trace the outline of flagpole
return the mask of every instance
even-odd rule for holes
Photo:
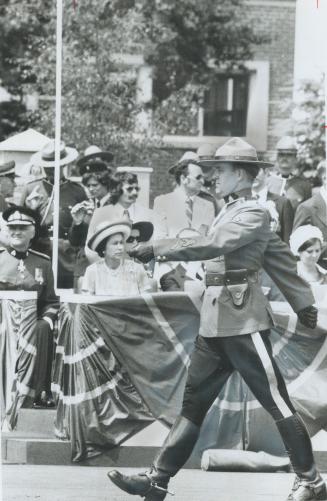
[[[62,30],[63,8],[63,0],[57,0],[57,11],[56,34],[56,96],[55,119],[55,161],[54,184],[54,203],[53,226],[53,247],[52,260],[55,284],[55,288],[57,288],[58,256],[59,221],[60,182],[60,152],[61,130],[61,103],[62,97],[61,93],[62,87]]]

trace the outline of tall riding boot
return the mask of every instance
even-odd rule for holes
[[[298,414],[297,414],[275,422],[278,428],[290,458],[291,463],[297,476],[291,493],[287,499],[289,501],[304,501],[327,500],[327,496],[326,487],[315,464],[310,437],[302,420]]]
[[[179,416],[176,420],[167,437],[150,471],[136,475],[126,476],[115,470],[108,473],[109,477],[113,483],[126,492],[144,497],[146,501],[160,501],[164,499],[169,492],[167,488],[170,477],[174,476],[185,463],[189,457],[194,447],[199,435],[200,427],[196,425],[183,416]]]

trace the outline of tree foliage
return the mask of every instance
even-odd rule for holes
[[[324,86],[323,82],[306,81],[302,86],[300,90],[300,97],[294,105],[293,114],[293,118],[294,122],[293,127],[297,139],[298,149],[298,166],[301,171],[308,170],[315,170],[318,164],[325,156],[325,105]]]
[[[190,134],[195,126],[196,114],[204,88],[222,67],[242,67],[243,60],[251,58],[254,45],[264,41],[255,34],[244,13],[243,0],[178,0],[75,0],[76,5],[68,0],[64,3],[63,49],[62,134],[64,140],[82,149],[92,142],[105,148],[110,146],[118,151],[118,161],[131,162],[139,153],[144,158],[146,150],[160,142],[160,134],[188,129]],[[55,2],[47,0],[3,0],[1,7],[0,33],[0,68],[3,86],[23,103],[22,97],[27,88],[40,94],[39,111],[26,115],[17,128],[28,123],[49,136],[54,136],[55,55]],[[153,99],[147,103],[136,102],[135,95],[138,73],[138,66],[124,64],[124,54],[143,55],[145,63],[153,68]],[[155,130],[159,135],[134,135],[137,118],[142,110],[152,114],[158,126]]]

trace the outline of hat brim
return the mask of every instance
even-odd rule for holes
[[[10,227],[11,226],[36,226],[36,223],[31,221],[14,220],[12,221],[7,221],[6,225]]]
[[[199,160],[197,164],[206,169],[213,168],[223,163],[240,164],[244,164],[245,168],[247,166],[257,166],[257,167],[266,169],[274,167],[274,163],[266,162],[258,160],[257,161],[253,160],[244,160],[234,159],[236,160],[230,159],[216,159],[212,158],[214,159],[207,159]]]
[[[100,244],[109,237],[115,234],[120,233],[124,235],[125,240],[130,236],[131,230],[131,226],[125,223],[121,222],[113,225],[111,225],[96,232],[90,239],[87,244],[88,248],[89,248],[93,251],[97,252],[97,250]]]
[[[76,163],[76,165],[80,168],[86,165],[91,161],[95,159],[99,159],[105,162],[110,162],[113,160],[114,156],[111,152],[105,151],[101,152],[99,152],[83,156]]]
[[[152,223],[147,221],[138,221],[140,222],[133,223],[132,226],[132,230],[136,229],[140,231],[140,241],[143,242],[147,242],[152,236],[154,231],[154,227]]]
[[[10,224],[15,225],[20,225],[20,224],[24,225],[28,224],[32,224],[36,227],[39,227],[40,223],[39,218],[39,214],[32,209],[26,207],[14,205],[12,205],[12,206],[8,208],[2,213],[2,217],[3,219],[6,223],[6,225]],[[11,215],[15,213],[17,211],[30,217],[30,221],[22,221],[21,219],[17,220],[17,223],[13,221],[11,221],[7,222]]]
[[[53,167],[55,166],[55,162],[54,160],[48,161],[43,159],[42,156],[42,151],[39,151],[31,156],[30,161],[31,164],[35,166],[44,167]],[[67,154],[65,157],[60,159],[59,161],[59,165],[62,166],[67,165],[75,161],[78,157],[78,152],[75,148],[69,147],[65,147]]]
[[[79,167],[79,172],[82,177],[85,174],[95,174],[102,173],[107,171],[110,172],[112,171],[112,167],[110,167],[107,163],[103,161],[99,160],[97,161],[96,161],[84,164],[82,167]]]
[[[15,174],[15,161],[10,161],[2,164],[0,164],[0,176],[6,176],[10,175]]]

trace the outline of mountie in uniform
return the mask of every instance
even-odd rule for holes
[[[182,405],[181,415],[177,418],[149,472],[127,476],[115,470],[108,473],[109,478],[119,487],[128,493],[143,496],[146,501],[162,501],[168,493],[168,482],[186,462],[191,453],[198,438],[201,425],[209,409],[233,371],[237,370],[259,402],[271,415],[275,421],[297,477],[288,501],[327,500],[326,487],[315,465],[310,438],[303,422],[290,401],[285,382],[273,357],[268,331],[273,324],[272,311],[258,281],[258,272],[263,267],[281,290],[303,324],[313,329],[317,322],[317,310],[313,305],[314,299],[309,286],[297,275],[295,260],[287,246],[270,228],[269,213],[257,201],[252,199],[251,187],[260,167],[267,168],[272,165],[259,161],[254,148],[239,138],[232,138],[216,152],[214,159],[208,160],[214,168],[213,176],[227,203],[214,221],[207,237],[161,240],[139,246],[132,254],[140,260],[147,261],[152,258],[171,261],[206,260],[205,291],[201,314],[200,329],[191,358]]]
[[[37,315],[38,319],[36,324],[37,352],[36,368],[37,372],[37,397],[35,401],[35,406],[51,407],[54,405],[51,393],[51,372],[53,352],[53,334],[54,322],[58,314],[59,302],[54,290],[54,283],[51,263],[49,257],[31,248],[39,229],[39,215],[31,209],[19,206],[14,206],[3,212],[3,217],[6,222],[8,230],[10,247],[0,250],[0,290],[20,290],[37,292]]]

